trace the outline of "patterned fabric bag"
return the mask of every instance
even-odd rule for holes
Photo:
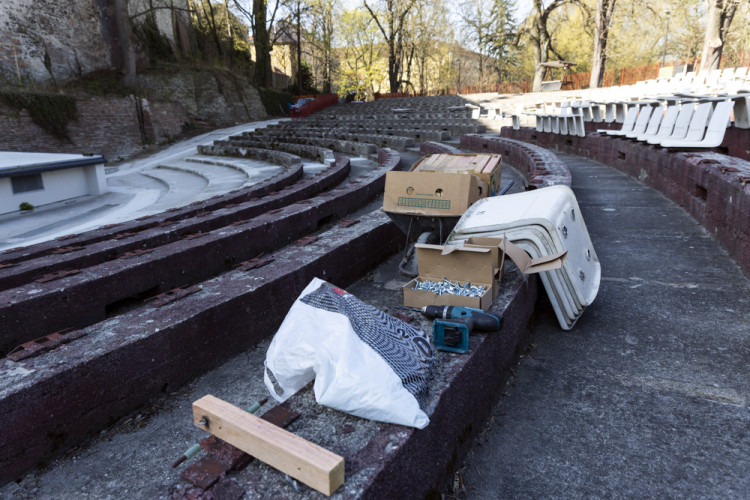
[[[427,397],[428,383],[433,362],[433,350],[429,339],[423,332],[364,303],[345,291],[316,278],[305,289],[294,303],[271,343],[266,356],[264,381],[274,398],[282,403],[315,378],[313,388],[317,403],[369,419],[423,428],[430,422],[423,409]]]

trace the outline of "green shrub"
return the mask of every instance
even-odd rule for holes
[[[30,211],[34,209],[35,207],[30,203],[26,202],[22,202],[19,206],[19,209],[22,211]]]

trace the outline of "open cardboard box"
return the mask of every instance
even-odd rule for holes
[[[410,307],[422,307],[428,305],[449,305],[469,307],[487,310],[499,292],[506,255],[516,264],[522,273],[529,274],[560,269],[567,256],[567,250],[540,258],[532,258],[521,248],[502,238],[482,237],[473,237],[466,240],[463,245],[437,245],[415,244],[419,276],[402,287],[403,305]],[[444,278],[462,284],[469,282],[474,285],[481,285],[488,288],[483,297],[468,297],[451,294],[438,295],[428,291],[414,289],[415,284],[426,280],[439,281]]]
[[[388,171],[386,175],[383,209],[385,212],[435,216],[446,215],[461,215],[476,201],[487,196],[488,192],[488,185],[473,174],[453,173]]]
[[[491,249],[486,247],[468,247],[416,244],[415,249],[420,275],[402,287],[403,302],[405,306],[419,308],[429,305],[448,305],[469,307],[488,310],[498,292],[495,283],[495,274],[499,271],[495,263],[495,258]],[[474,285],[484,286],[486,290],[482,297],[469,297],[452,294],[438,295],[432,292],[413,288],[417,282],[429,281],[438,282],[444,278],[462,285],[468,282]]]

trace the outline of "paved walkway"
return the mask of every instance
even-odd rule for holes
[[[484,435],[465,462],[462,476],[469,499],[526,498],[750,498],[750,281],[717,242],[683,210],[657,192],[611,168],[586,159],[560,154],[571,170],[574,189],[602,266],[602,284],[597,298],[570,333],[559,329],[549,303],[541,302],[533,328],[533,345],[528,357],[522,359]]]

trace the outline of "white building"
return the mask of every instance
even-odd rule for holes
[[[4,152],[0,152],[0,214],[19,212],[21,203],[28,203],[35,207],[88,195],[100,195],[108,191],[103,165],[106,160],[102,155],[87,156],[75,154]]]

